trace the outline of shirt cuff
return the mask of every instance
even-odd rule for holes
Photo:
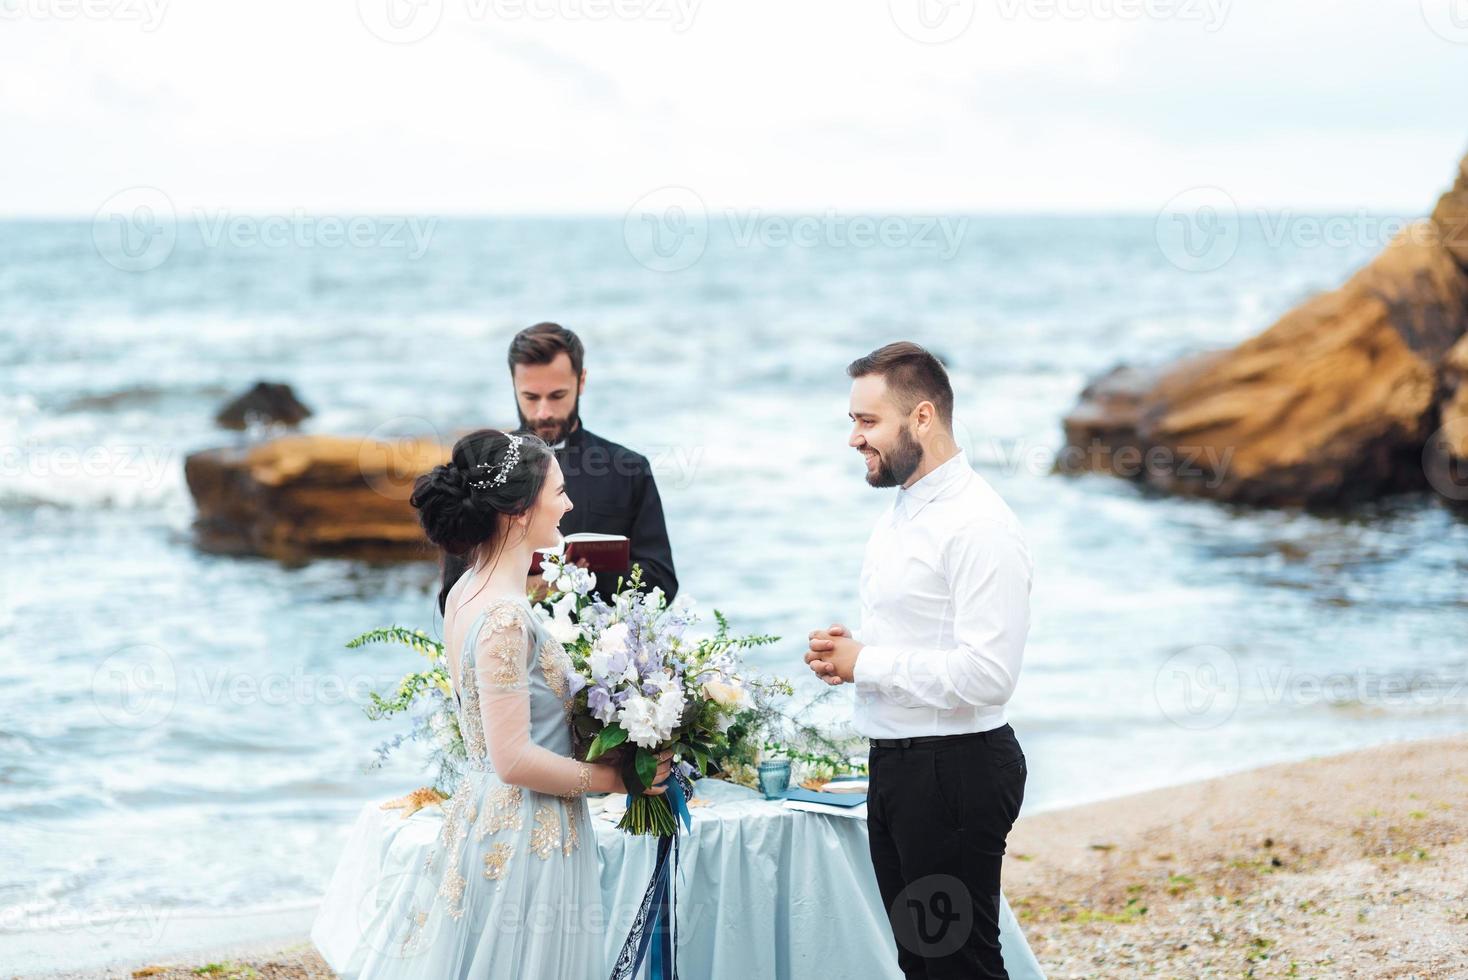
[[[867,645],[859,653],[853,668],[853,678],[860,690],[862,686],[871,687],[880,686],[892,672],[897,658],[897,650],[885,647]]]

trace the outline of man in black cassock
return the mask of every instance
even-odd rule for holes
[[[521,428],[538,436],[554,450],[566,481],[566,491],[575,507],[560,521],[563,534],[590,532],[625,535],[630,539],[630,563],[641,566],[644,588],[660,587],[671,603],[678,587],[661,501],[649,461],[640,454],[585,430],[579,415],[579,399],[585,385],[584,348],[575,332],[548,321],[521,330],[510,343],[508,360]],[[448,556],[443,593],[464,572],[464,560]],[[614,593],[620,573],[597,574],[596,590],[605,598]],[[529,590],[544,584],[536,574],[526,583]]]

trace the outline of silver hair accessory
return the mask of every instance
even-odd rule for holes
[[[518,463],[520,459],[520,447],[523,437],[513,434],[509,439],[509,445],[503,460],[492,478],[470,482],[468,486],[479,491],[495,486],[503,485],[507,480],[510,473]],[[490,468],[490,464],[480,464],[474,468],[478,470]]]

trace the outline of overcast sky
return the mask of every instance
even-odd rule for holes
[[[261,212],[620,213],[654,188],[688,186],[710,205],[778,209],[1152,211],[1185,188],[1215,184],[1246,206],[1425,211],[1468,149],[1468,0],[533,0],[0,0],[0,214],[90,214],[114,193],[139,184],[160,188],[178,205]]]

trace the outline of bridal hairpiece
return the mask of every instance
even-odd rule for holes
[[[504,458],[492,478],[469,482],[469,486],[476,490],[483,490],[491,487],[503,485],[507,480],[510,473],[518,463],[520,459],[520,447],[523,437],[513,434],[509,439],[509,445]],[[490,464],[484,463],[476,466],[474,470],[490,469]]]

